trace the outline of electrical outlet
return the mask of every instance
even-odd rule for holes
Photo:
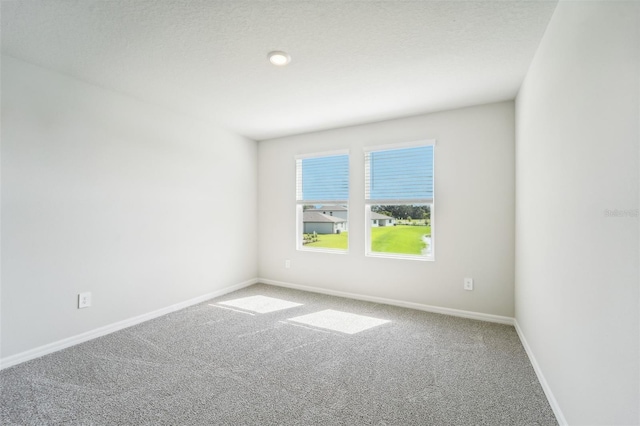
[[[86,292],[78,294],[78,309],[86,308],[91,306],[92,300],[91,296],[91,292]]]
[[[286,261],[285,259],[285,268],[288,269],[291,267],[291,261],[287,259]]]
[[[463,285],[464,290],[468,290],[469,291],[473,290],[473,279],[471,278],[465,278],[464,281],[464,287]]]

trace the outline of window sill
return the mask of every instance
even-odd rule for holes
[[[377,258],[398,259],[402,260],[423,261],[436,261],[433,255],[429,256],[409,255],[401,254],[383,253],[373,252],[369,252],[364,255],[367,257]]]
[[[332,254],[348,254],[349,252],[348,250],[334,249],[313,248],[299,247],[296,251],[311,252],[327,253]]]

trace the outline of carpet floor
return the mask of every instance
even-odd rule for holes
[[[7,369],[0,372],[0,422],[4,425],[321,425],[554,425],[558,424],[513,327],[258,284],[170,314]]]

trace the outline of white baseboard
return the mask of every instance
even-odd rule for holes
[[[295,284],[267,279],[259,278],[258,282],[266,284],[317,293],[366,301],[402,307],[465,318],[509,325],[514,325],[514,318],[482,313],[435,306],[378,297],[332,290],[316,287]]]
[[[553,411],[560,426],[566,426],[568,424],[552,391],[546,380],[540,367],[517,321],[517,319],[514,319],[514,323],[516,331],[532,365],[549,403]]]
[[[86,332],[29,350],[7,357],[0,359],[0,370],[52,353],[114,332],[167,314],[205,301],[249,286],[258,283],[256,278],[220,289],[185,301],[147,313]]]

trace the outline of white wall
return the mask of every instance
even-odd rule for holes
[[[571,425],[639,424],[639,334],[638,209],[639,171],[638,167],[639,125],[639,2],[560,2],[551,21],[517,99],[516,168],[517,172],[516,255],[516,319],[566,421]],[[606,210],[617,210],[629,212],[627,217],[607,217]]]
[[[513,317],[514,241],[514,102],[499,103],[328,131],[259,142],[259,276],[265,279],[363,295]],[[364,146],[437,138],[435,158],[435,262],[364,257]],[[345,255],[302,251],[296,251],[295,220],[295,155],[327,151],[349,148],[351,176],[350,184],[349,253]],[[464,276],[474,277],[476,289],[472,292],[463,291]],[[291,269],[285,269],[285,259],[291,259]]]
[[[194,121],[97,87],[3,56],[2,61],[2,358],[251,279],[257,275],[256,220],[257,184],[257,143],[202,122]],[[93,308],[78,310],[76,306],[78,292],[93,292]]]

